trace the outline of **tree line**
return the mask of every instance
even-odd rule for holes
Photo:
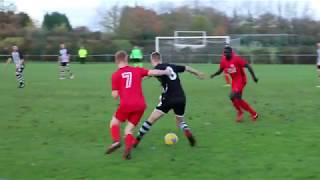
[[[67,16],[58,12],[48,13],[44,15],[44,19],[41,26],[36,26],[28,14],[24,13],[4,12],[0,12],[0,46],[1,54],[7,54],[12,44],[18,45],[28,54],[57,54],[59,43],[64,42],[69,48],[73,54],[76,54],[78,48],[83,44],[89,51],[89,53],[100,54],[111,54],[120,49],[130,50],[135,45],[143,47],[145,52],[151,52],[154,48],[154,38],[157,36],[172,36],[175,30],[196,30],[205,31],[210,35],[233,35],[235,36],[243,34],[290,34],[295,35],[285,40],[279,39],[244,37],[240,39],[244,47],[248,47],[254,42],[259,42],[259,48],[244,48],[242,53],[269,53],[276,48],[276,53],[314,53],[314,44],[320,40],[320,21],[315,20],[308,16],[294,17],[287,18],[280,14],[267,12],[255,16],[250,10],[247,14],[241,14],[234,10],[231,15],[221,11],[213,7],[203,6],[200,7],[186,6],[173,7],[167,10],[159,11],[141,6],[123,6],[115,5],[100,13],[102,30],[93,32],[87,27],[72,27]]]

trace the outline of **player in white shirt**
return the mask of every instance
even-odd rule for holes
[[[65,46],[65,44],[61,43],[63,44],[60,44],[59,56],[58,61],[60,65],[60,79],[65,79],[67,74],[69,79],[73,79],[74,77],[73,73],[71,72],[69,62],[70,64],[70,55],[68,51]]]
[[[9,64],[12,60],[15,65],[16,69],[16,76],[18,83],[19,81],[19,86],[17,87],[21,88],[25,87],[25,83],[23,73],[25,67],[25,63],[23,55],[19,50],[18,46],[13,46],[12,49],[11,58],[8,59],[7,64]]]
[[[320,80],[320,42],[318,43],[317,44],[317,67],[319,82]],[[320,85],[316,86],[320,88]]]

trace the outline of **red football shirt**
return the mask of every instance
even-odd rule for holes
[[[131,112],[144,110],[146,107],[145,99],[144,98],[142,88],[142,81],[143,77],[148,76],[148,72],[149,70],[143,68],[126,66],[121,68],[120,68],[115,72],[112,75],[112,90],[117,90],[119,93],[120,100],[120,104],[119,108],[124,112]]]
[[[233,56],[231,60],[229,61],[224,57],[226,56],[222,56],[220,64],[220,68],[222,69],[230,75],[233,81],[233,82],[242,83],[246,83],[247,81],[246,75],[244,69],[243,69],[247,63],[248,62],[235,54],[233,54]]]

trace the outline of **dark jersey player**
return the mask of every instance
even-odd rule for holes
[[[211,79],[218,75],[220,75],[223,71],[227,71],[230,75],[232,79],[232,83],[231,86],[232,90],[230,96],[230,98],[234,106],[237,111],[237,116],[236,121],[238,122],[242,122],[243,116],[243,110],[248,111],[251,115],[251,119],[255,122],[258,117],[258,113],[243,99],[242,98],[243,91],[246,85],[247,81],[246,75],[245,72],[243,68],[247,68],[252,76],[253,80],[257,83],[258,82],[258,78],[256,77],[254,72],[251,66],[243,59],[239,56],[234,53],[231,47],[230,48],[229,46],[224,48],[224,55],[221,60],[220,67],[220,69],[215,73],[211,75]]]
[[[135,146],[136,147],[142,139],[144,135],[148,132],[153,124],[165,114],[169,112],[172,108],[176,116],[177,125],[183,130],[185,135],[188,139],[191,146],[194,146],[196,142],[194,137],[184,118],[186,102],[186,97],[183,89],[181,85],[179,77],[179,73],[182,73],[186,71],[202,79],[204,78],[204,74],[188,66],[178,66],[178,65],[162,63],[161,56],[159,52],[155,52],[151,54],[151,63],[155,69],[162,70],[169,70],[172,74],[169,76],[159,76],[158,78],[163,88],[163,92],[160,98],[160,102],[149,117],[143,124],[138,133],[137,140]]]

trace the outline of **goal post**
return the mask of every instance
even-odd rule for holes
[[[176,36],[156,37],[155,40],[155,50],[162,54],[163,59],[165,62],[186,63],[215,63],[219,62],[223,49],[226,44],[233,44],[229,36],[206,36],[205,34],[202,36],[179,36],[175,33]]]
[[[228,44],[230,44],[230,36],[165,36],[167,37],[163,36],[165,37],[156,37],[155,42],[155,49],[158,53],[160,50],[160,40],[172,40],[174,41],[174,45],[176,45],[178,44],[178,46],[181,45],[193,47],[191,46],[198,46],[195,44],[184,44],[177,43],[178,41],[176,40],[185,40],[187,39],[199,40],[199,39],[205,42],[207,41],[214,40],[218,40],[220,44],[222,40],[225,45]]]

